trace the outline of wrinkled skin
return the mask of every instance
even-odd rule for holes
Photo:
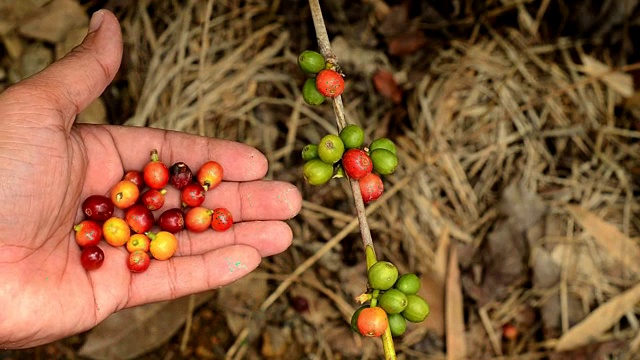
[[[292,231],[284,221],[296,215],[301,207],[300,194],[294,186],[283,182],[261,180],[267,172],[267,159],[257,150],[243,144],[154,129],[74,124],[75,116],[103,91],[117,72],[123,52],[119,23],[110,12],[101,11],[92,19],[92,28],[83,43],[68,55],[37,74],[0,93],[0,272],[0,348],[26,348],[50,342],[91,328],[114,312],[127,307],[174,298],[219,287],[238,279],[257,267],[262,258],[284,251],[291,243]],[[196,168],[207,160],[216,160],[225,168],[224,182],[210,193],[204,206],[225,206],[232,211],[237,222],[231,230],[223,233],[180,234],[178,254],[167,261],[154,261],[144,274],[133,274],[126,267],[126,249],[111,247],[103,241],[100,245],[105,253],[105,262],[100,269],[88,272],[80,264],[80,247],[75,243],[72,226],[82,220],[81,201],[91,194],[106,194],[127,170],[141,169],[149,159],[149,150],[157,148],[161,159],[167,163],[182,161]],[[179,195],[175,189],[167,194],[167,207],[179,205]],[[93,26],[101,20],[101,25],[96,31]]]

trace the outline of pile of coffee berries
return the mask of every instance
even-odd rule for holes
[[[389,138],[379,138],[370,143],[368,147],[364,147],[364,131],[359,125],[351,124],[343,128],[338,135],[330,134],[323,137],[318,144],[307,144],[302,151],[302,158],[305,163],[303,169],[303,174],[308,183],[312,185],[321,185],[327,183],[331,178],[347,176],[358,181],[364,203],[368,203],[377,199],[382,195],[384,188],[381,176],[393,174],[398,165],[398,161],[395,144]]]
[[[298,57],[298,66],[308,77],[304,83],[302,88],[303,98],[308,105],[319,105],[323,103],[327,97],[334,98],[341,95],[344,90],[344,80],[341,74],[334,69],[331,64],[327,63],[322,54],[311,50],[304,50]]]
[[[126,172],[123,178],[112,187],[108,195],[91,195],[82,202],[82,210],[86,218],[73,227],[77,244],[82,248],[81,263],[86,270],[92,270],[100,268],[104,260],[104,253],[98,244],[103,240],[111,246],[126,248],[129,254],[127,265],[132,272],[143,272],[148,268],[152,259],[167,260],[175,254],[178,246],[176,234],[181,231],[202,232],[210,228],[216,231],[225,231],[233,225],[233,215],[225,208],[208,209],[202,206],[207,191],[217,187],[222,181],[223,169],[219,163],[212,161],[205,162],[195,174],[183,161],[168,166],[159,159],[157,150],[151,150],[150,160],[141,171],[133,170]],[[180,191],[182,206],[164,209],[166,189],[169,185]]]
[[[425,299],[418,295],[421,283],[417,275],[410,273],[399,276],[397,267],[392,263],[385,261],[378,261],[370,267],[368,273],[369,291],[360,297],[363,303],[369,302],[356,310],[351,319],[351,325],[354,331],[364,336],[371,337],[380,337],[389,327],[392,337],[399,337],[405,333],[407,326],[407,322],[416,323],[424,321],[429,314],[430,309]]]

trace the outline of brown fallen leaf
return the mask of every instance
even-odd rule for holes
[[[631,239],[623,233],[615,226],[605,221],[595,214],[578,205],[568,205],[567,208],[584,230],[594,238],[599,246],[607,251],[608,255],[614,260],[620,262],[621,265],[635,273],[640,272],[640,247]]]
[[[428,42],[426,37],[423,32],[419,31],[413,31],[401,34],[391,39],[388,44],[388,54],[395,56],[404,56],[413,54],[422,48],[426,46]]]
[[[235,336],[244,328],[246,327],[250,320],[250,315],[246,311],[256,311],[262,303],[268,297],[269,290],[266,278],[249,275],[233,283],[223,287],[218,290],[219,293],[217,298],[219,307],[224,314],[228,327]]]
[[[394,103],[399,104],[402,100],[402,91],[394,78],[392,73],[388,70],[380,69],[372,76],[372,79],[377,92],[384,97],[390,100]]]
[[[85,342],[78,352],[78,356],[100,360],[119,359],[123,360],[136,358],[141,355],[157,348],[166,343],[184,324],[188,315],[186,310],[188,307],[189,295],[175,300],[149,304],[123,310],[112,315],[89,332]],[[212,298],[214,294],[210,291],[195,295],[195,306],[197,307]]]
[[[456,247],[452,246],[450,252],[448,271],[446,283],[446,330],[447,360],[467,359],[466,339],[463,298],[460,280],[460,272]]]
[[[609,329],[618,322],[623,315],[632,310],[640,300],[640,282],[630,289],[612,298],[589,314],[584,320],[573,327],[560,338],[556,346],[556,351],[564,351],[573,349],[590,343],[602,335]]]
[[[439,236],[435,257],[432,270],[426,273],[421,276],[421,288],[419,294],[425,298],[430,306],[430,314],[426,321],[420,322],[417,326],[432,331],[437,335],[442,337],[445,333],[445,282],[449,259],[449,254],[451,246],[450,231],[448,226],[444,226]]]
[[[20,33],[25,36],[34,39],[52,43],[57,43],[63,40],[66,34],[70,29],[87,26],[89,21],[86,11],[82,7],[77,1],[69,0],[54,0],[49,3],[40,9],[36,10],[29,19],[21,24],[19,28]]]

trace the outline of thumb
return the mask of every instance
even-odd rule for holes
[[[106,10],[99,10],[93,14],[89,26],[89,31],[82,43],[62,58],[55,62],[39,73],[15,85],[44,103],[37,104],[54,110],[63,118],[57,123],[67,129],[71,127],[76,115],[84,109],[101,94],[113,79],[120,65],[123,50],[121,30],[117,19],[114,14]]]

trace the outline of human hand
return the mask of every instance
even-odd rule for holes
[[[122,53],[122,43],[119,25],[114,15],[100,10],[92,19],[89,33],[82,44],[69,54],[40,73],[0,93],[0,262],[0,348],[25,348],[47,343],[91,328],[118,310],[146,303],[165,300],[220,287],[242,277],[257,267],[262,258],[284,251],[291,243],[292,231],[284,221],[296,215],[301,208],[301,195],[294,186],[283,182],[259,180],[267,173],[267,160],[259,151],[243,144],[148,128],[141,128],[74,124],[75,116],[100,94],[113,78],[119,66]],[[197,234],[180,232],[177,255],[166,261],[154,261],[144,274],[132,274],[126,267],[126,249],[101,245],[106,258],[100,269],[88,272],[80,264],[80,249],[75,242],[72,227],[82,219],[81,202],[91,194],[107,194],[111,186],[121,179],[126,170],[141,169],[149,159],[149,150],[158,149],[162,160],[169,164],[181,160],[196,169],[207,160],[218,161],[225,170],[223,183],[208,193],[205,206],[219,205],[231,209],[236,224],[228,231],[220,233],[208,232]],[[177,190],[167,194],[167,206],[179,205]]]

